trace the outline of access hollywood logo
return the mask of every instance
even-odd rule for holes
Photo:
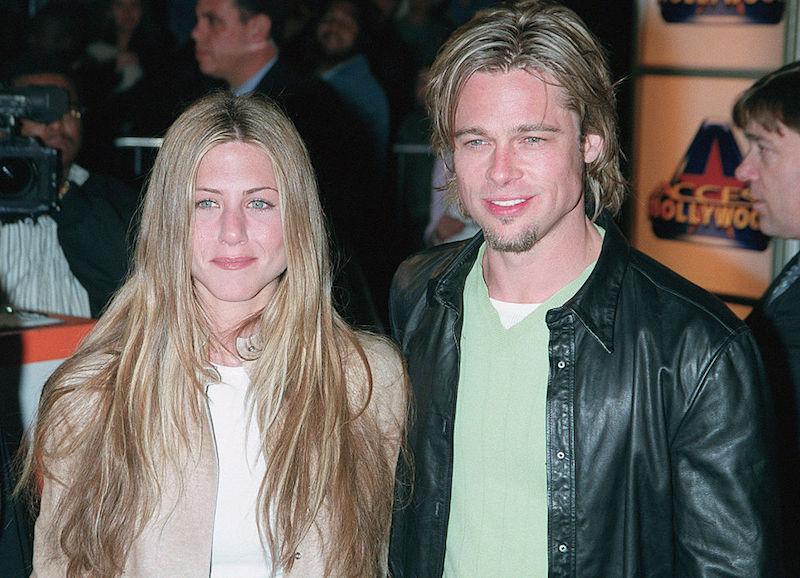
[[[692,23],[715,24],[745,23],[762,24],[776,24],[780,22],[784,13],[785,0],[658,0],[662,16],[665,21],[671,23]]]
[[[648,211],[654,234],[663,239],[692,241],[762,251],[768,246],[769,238],[760,231],[758,214],[753,207],[749,187],[734,177],[734,171],[741,161],[742,156],[729,125],[722,123],[704,121],[700,127],[671,180],[663,183],[649,196]]]

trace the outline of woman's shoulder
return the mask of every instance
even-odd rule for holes
[[[393,342],[386,337],[367,332],[357,331],[356,336],[359,344],[364,352],[370,367],[374,381],[393,381],[402,376],[404,371],[403,361],[399,350]],[[358,363],[358,356],[351,353],[349,357],[349,363]]]
[[[109,369],[109,365],[113,362],[114,356],[110,354],[93,354],[69,359],[56,370],[46,384],[44,392],[45,396],[52,396],[54,405],[66,412],[71,420],[82,421],[80,414],[86,413],[90,415],[99,400],[101,391],[105,389],[99,383],[99,377]]]
[[[408,399],[408,392],[405,367],[401,354],[395,344],[387,338],[375,334],[358,331],[356,337],[366,359],[372,383],[372,404],[376,409],[377,413],[386,417],[393,416],[402,422],[405,416]],[[366,381],[366,369],[363,360],[353,346],[347,357],[347,367],[348,381],[352,387]]]
[[[63,364],[58,369],[53,375],[52,382],[54,387],[74,389],[92,381],[106,370],[113,361],[115,356],[109,353],[97,353],[78,356],[69,359]]]

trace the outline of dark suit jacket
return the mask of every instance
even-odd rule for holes
[[[777,453],[779,460],[779,477],[785,563],[789,576],[800,576],[800,550],[796,547],[800,539],[800,428],[798,422],[800,403],[800,280],[796,280],[776,297],[775,292],[792,267],[800,261],[800,253],[797,253],[773,282],[747,319],[758,343],[767,370],[776,407]]]
[[[98,317],[107,303],[125,279],[129,266],[134,237],[133,224],[137,201],[135,192],[120,181],[109,176],[92,173],[87,181],[81,186],[73,184],[68,192],[59,203],[61,209],[52,215],[58,226],[58,239],[72,272],[88,293],[92,317]]]

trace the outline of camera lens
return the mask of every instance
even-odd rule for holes
[[[35,168],[31,163],[29,159],[23,158],[18,158],[8,157],[6,158],[0,158],[0,198],[4,198],[9,199],[17,197],[27,191],[35,181]]]

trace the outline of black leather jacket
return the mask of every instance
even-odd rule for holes
[[[599,223],[606,231],[600,257],[588,281],[565,306],[548,311],[546,321],[550,331],[550,371],[546,406],[549,576],[611,577],[626,576],[778,576],[779,570],[768,412],[769,406],[762,366],[749,330],[717,299],[630,247],[609,216],[603,215]],[[408,438],[414,461],[413,478],[402,464],[398,476],[399,507],[392,524],[390,564],[393,577],[428,577],[442,576],[452,481],[453,433],[458,379],[463,285],[483,239],[480,235],[470,241],[436,248],[406,260],[393,281],[391,308],[394,335],[403,348],[415,397],[415,412]]]

